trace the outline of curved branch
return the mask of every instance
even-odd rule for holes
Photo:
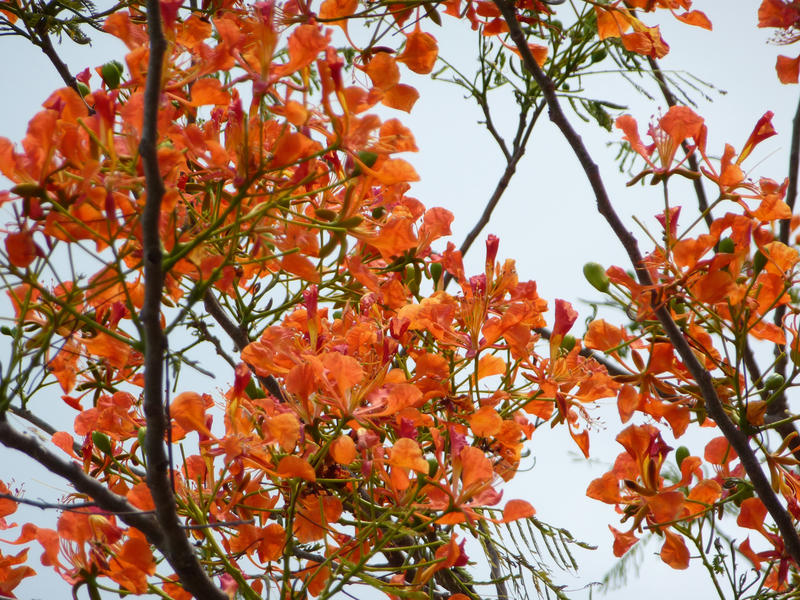
[[[146,187],[146,200],[142,216],[142,237],[145,290],[141,319],[144,338],[144,410],[147,426],[145,442],[145,451],[147,458],[147,484],[153,498],[157,520],[163,530],[165,540],[164,554],[186,590],[201,599],[225,600],[228,596],[215,586],[200,564],[188,539],[178,520],[174,491],[170,481],[170,465],[164,444],[165,434],[169,425],[162,396],[163,367],[166,338],[161,326],[160,309],[164,278],[162,262],[163,257],[159,229],[161,205],[165,190],[160,173],[157,151],[158,134],[157,125],[160,101],[163,63],[167,45],[161,25],[160,4],[157,0],[147,0],[146,7],[150,51],[144,98],[144,114],[141,139],[139,149],[143,165]]]
[[[662,327],[697,384],[709,415],[713,419],[736,452],[759,497],[778,527],[787,552],[796,563],[800,565],[800,539],[789,514],[773,491],[747,438],[728,417],[716,392],[711,375],[698,360],[684,336],[674,321],[666,306],[652,307]],[[509,34],[521,56],[525,67],[532,75],[541,89],[548,105],[550,119],[560,130],[581,164],[595,196],[598,211],[606,220],[625,249],[642,285],[651,287],[653,283],[643,262],[636,238],[624,225],[612,205],[599,171],[581,138],[569,122],[560,106],[553,83],[538,66],[527,44],[525,36],[516,18],[514,5],[504,0],[494,0],[509,27]]]
[[[36,32],[38,39],[38,43],[35,42],[51,62],[66,85],[74,90],[80,95],[80,91],[78,87],[76,78],[71,73],[69,68],[59,56],[53,45],[47,30],[47,21],[45,18],[41,23]]]
[[[34,437],[29,434],[16,431],[4,417],[0,420],[0,440],[5,446],[22,452],[52,472],[68,481],[81,493],[91,497],[99,508],[119,516],[123,522],[141,531],[156,548],[163,552],[165,540],[163,531],[150,512],[139,511],[123,497],[114,493],[101,483],[84,472],[78,463],[65,459],[46,448]]]

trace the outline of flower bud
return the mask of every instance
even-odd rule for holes
[[[583,270],[584,276],[591,285],[601,292],[606,293],[609,288],[610,281],[602,265],[595,262],[589,262],[584,265]]]

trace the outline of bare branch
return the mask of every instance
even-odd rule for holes
[[[789,180],[785,200],[792,214],[796,203],[798,188],[798,168],[800,164],[800,101],[798,104],[793,121],[788,174]],[[774,371],[786,377],[788,368],[788,357],[787,348],[776,344],[774,351],[776,359]],[[783,415],[789,409],[785,391],[768,407],[768,414],[775,416]],[[789,243],[791,219],[781,220],[778,240],[785,244]],[[774,322],[777,326],[782,326],[786,311],[786,305],[782,304],[775,309]],[[789,434],[797,429],[789,422],[781,426]],[[783,436],[785,431],[778,429],[779,433]]]
[[[19,418],[27,421],[41,430],[51,436],[55,434],[58,431],[51,425],[38,416],[27,409],[19,408],[9,405],[8,410],[13,414]],[[76,454],[80,455],[82,448],[77,442],[73,442],[73,450]]]
[[[101,483],[84,472],[78,463],[65,459],[46,448],[35,438],[29,434],[16,431],[3,416],[0,420],[0,440],[5,446],[22,452],[55,474],[69,481],[77,491],[93,498],[96,505],[103,510],[120,516],[120,519],[128,525],[140,530],[156,548],[163,552],[164,542],[164,534],[151,513],[138,510],[123,497],[114,493]]]
[[[165,434],[169,425],[162,397],[163,366],[166,341],[161,325],[160,310],[164,279],[159,225],[162,199],[165,191],[159,168],[157,149],[158,136],[157,125],[161,94],[162,67],[167,44],[162,29],[159,0],[147,0],[146,7],[150,51],[144,99],[144,114],[141,139],[139,147],[146,181],[146,200],[142,216],[142,237],[145,291],[141,317],[144,336],[144,409],[147,425],[145,448],[147,459],[147,483],[155,505],[156,517],[163,531],[165,541],[164,554],[186,590],[199,599],[225,600],[228,596],[215,586],[201,566],[185,533],[178,521],[174,492],[170,480],[171,467],[164,445]]]
[[[71,73],[69,68],[59,56],[54,46],[47,30],[47,20],[43,19],[37,29],[36,34],[37,38],[35,42],[51,62],[66,85],[74,90],[80,95],[80,91],[78,87],[76,78]]]
[[[788,553],[796,563],[800,565],[800,539],[789,514],[773,491],[747,438],[729,418],[717,394],[711,375],[698,360],[684,336],[674,321],[667,307],[652,305],[654,312],[665,332],[697,384],[709,415],[713,419],[736,452],[759,497],[776,523]],[[517,20],[514,5],[504,0],[494,0],[509,27],[509,34],[521,55],[525,67],[532,75],[541,89],[548,105],[550,119],[559,128],[581,164],[595,196],[598,210],[607,221],[625,249],[635,269],[640,283],[645,286],[653,286],[650,275],[643,263],[637,240],[624,225],[612,205],[599,171],[583,142],[566,117],[560,105],[553,83],[538,66],[527,44],[525,36]]]

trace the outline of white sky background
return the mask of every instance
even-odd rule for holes
[[[501,239],[498,259],[515,258],[521,279],[536,279],[540,295],[552,303],[557,298],[569,299],[581,314],[574,333],[582,333],[583,320],[592,311],[578,299],[599,297],[581,275],[582,264],[590,260],[629,267],[621,247],[597,212],[591,192],[579,164],[556,129],[542,117],[516,175],[483,235],[474,245],[466,260],[467,274],[482,272],[485,234],[496,233]],[[779,135],[762,144],[744,165],[754,168],[753,175],[783,180],[788,162],[788,144],[799,87],[780,85],[773,69],[777,54],[797,55],[800,49],[765,45],[770,31],[756,29],[758,2],[697,0],[694,8],[705,11],[715,26],[711,33],[675,22],[668,14],[659,19],[672,53],[660,64],[665,69],[684,69],[728,92],[724,95],[709,90],[713,103],[701,102],[696,110],[709,124],[709,153],[718,155],[727,141],[739,150],[757,120],[767,110],[772,110]],[[417,86],[422,94],[411,115],[392,113],[412,129],[421,152],[408,157],[422,178],[410,192],[427,206],[443,206],[454,212],[453,240],[458,246],[481,213],[503,169],[499,149],[479,124],[480,112],[461,88],[415,76],[402,68],[402,81]],[[534,468],[519,475],[504,497],[529,499],[543,521],[567,528],[578,538],[599,546],[595,552],[579,552],[580,577],[555,571],[554,578],[574,590],[599,579],[614,563],[607,523],[619,526],[613,508],[584,497],[588,482],[602,474],[622,448],[612,440],[620,428],[610,403],[594,414],[601,422],[591,437],[593,465],[576,458],[578,450],[563,427],[539,429],[529,447],[536,460]],[[63,85],[43,53],[13,38],[0,39],[0,81],[5,82],[0,98],[0,134],[18,142],[25,133],[26,124],[52,90]],[[626,176],[620,175],[607,142],[620,140],[619,134],[572,119],[599,165],[613,201],[633,230],[632,213],[653,227],[652,215],[664,209],[658,188],[625,186]],[[652,555],[644,563],[638,578],[633,573],[625,587],[608,595],[621,600],[679,594],[686,600],[715,597],[704,569],[693,564],[688,572],[675,572]],[[644,133],[648,119],[667,105],[659,95],[654,102],[642,97],[618,77],[612,75],[583,80],[593,96],[628,105]],[[0,450],[0,479],[27,480],[29,496],[55,500],[67,487],[41,474],[21,454]],[[425,25],[439,40],[441,55],[468,69],[474,64],[475,38],[469,28],[446,17],[443,28]],[[62,54],[73,72],[125,56],[122,44],[98,33],[91,48],[65,43]],[[56,588],[62,595],[68,589],[41,567],[42,576],[27,580],[17,591],[20,598],[46,597]],[[702,454],[703,441],[681,440],[695,454]],[[55,408],[34,405],[33,410],[61,410],[62,401],[52,398]],[[39,521],[55,517],[37,511],[26,514]],[[696,203],[690,188],[686,188],[687,209]],[[38,547],[30,552],[34,568],[38,568]],[[589,593],[582,589],[569,596],[585,598]],[[508,126],[513,127],[516,111],[510,111]],[[647,550],[657,554],[659,545],[652,543]],[[212,385],[215,390],[226,383],[219,380]]]

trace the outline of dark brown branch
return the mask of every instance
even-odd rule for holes
[[[800,539],[789,514],[773,491],[747,438],[729,418],[716,391],[711,375],[698,360],[683,334],[674,321],[667,307],[654,305],[653,309],[667,336],[697,383],[708,414],[715,422],[736,452],[756,492],[778,527],[787,552],[796,563],[800,565]],[[598,211],[604,217],[623,246],[636,271],[640,283],[648,287],[654,285],[643,263],[637,240],[624,225],[612,205],[598,168],[581,139],[568,120],[561,107],[553,83],[538,66],[529,48],[524,34],[517,20],[514,5],[504,0],[494,0],[509,27],[509,34],[521,55],[524,66],[536,80],[548,104],[550,119],[560,130],[581,164],[595,196]]]
[[[672,92],[657,62],[654,58],[648,56],[647,60],[651,68],[651,70],[667,103],[671,107],[678,105],[677,99]],[[700,211],[704,216],[705,221],[709,227],[713,221],[706,194],[701,179],[697,177],[692,182],[698,202],[698,207]],[[681,144],[683,150],[687,156],[687,160],[690,170],[699,173],[699,165],[694,153],[690,153],[690,148],[688,142],[684,141]]]
[[[9,406],[7,410],[19,418],[27,421],[52,437],[57,431],[54,427],[37,415],[26,409]],[[73,450],[78,456],[82,451],[81,445],[76,442],[73,442]]]
[[[150,51],[144,98],[144,114],[141,139],[139,147],[146,182],[146,200],[142,216],[142,237],[145,291],[141,319],[144,338],[144,411],[147,425],[145,443],[145,451],[147,458],[147,483],[154,502],[157,521],[163,530],[165,557],[178,576],[184,588],[199,599],[225,600],[228,596],[215,586],[200,564],[188,539],[178,520],[173,488],[170,482],[171,467],[164,443],[168,422],[163,400],[162,389],[164,373],[163,367],[166,341],[161,325],[160,310],[164,279],[162,263],[163,258],[159,229],[161,205],[165,190],[159,167],[157,151],[158,136],[157,125],[161,94],[162,68],[167,45],[162,29],[159,0],[147,0],[146,7]]]
[[[27,421],[52,437],[57,431],[54,427],[27,409],[9,406],[8,411],[17,417]],[[126,467],[129,472],[140,477],[145,477],[144,472],[131,466]],[[76,455],[82,455],[83,449],[79,443],[73,441],[72,448]],[[92,460],[97,460],[95,456]]]
[[[86,512],[82,509],[95,509],[99,506],[94,501],[73,503],[55,503],[38,500],[32,500],[27,498],[4,493],[0,493],[0,499],[5,499],[10,500],[16,503],[35,507],[44,510],[53,509],[62,511],[79,512]]]
[[[796,203],[798,188],[798,167],[800,163],[800,101],[798,104],[793,121],[788,174],[789,181],[785,200],[792,214]],[[788,366],[788,352],[785,346],[775,345],[774,352],[776,359],[774,371],[786,377]],[[768,408],[769,415],[778,417],[788,411],[788,402],[784,391]],[[779,234],[779,241],[788,245],[791,232],[791,219],[781,220]],[[786,313],[786,305],[782,304],[776,308],[774,315],[774,323],[781,327]],[[797,431],[793,424],[787,424],[793,431]],[[783,435],[783,431],[778,431]]]
[[[46,448],[35,438],[29,434],[16,431],[4,417],[0,421],[0,440],[5,446],[22,452],[55,474],[69,481],[77,491],[92,498],[99,509],[118,515],[122,521],[144,533],[150,543],[163,552],[164,544],[164,534],[151,513],[138,510],[123,497],[114,493],[101,483],[84,472],[78,463],[65,459]]]
[[[80,94],[75,77],[71,73],[68,67],[60,57],[54,47],[50,38],[48,30],[48,19],[41,19],[38,24],[35,30],[35,36],[31,39],[42,51],[48,58],[66,85]]]
[[[241,352],[250,342],[247,332],[231,320],[220,305],[210,288],[209,288],[205,293],[203,299],[205,308],[212,317],[222,328],[234,343],[237,352]]]
[[[800,103],[799,101],[793,120],[788,174],[789,180],[785,201],[793,214],[796,203],[798,190],[798,169],[800,166]],[[789,244],[789,238],[791,231],[791,219],[781,220],[779,236],[779,241],[785,244]]]
[[[781,437],[784,440],[790,441],[795,438],[798,432],[794,422],[783,421],[788,415],[788,408],[785,395],[785,392],[781,392],[770,404],[767,409],[767,414],[774,421],[780,421],[772,427]],[[745,344],[743,351],[743,357],[745,365],[752,382],[756,382],[762,380],[762,374],[755,358],[755,356],[749,344]],[[792,453],[796,459],[800,460],[800,447],[796,442],[789,445],[793,448]],[[768,400],[771,394],[766,390],[763,390],[760,394],[763,401]]]
[[[250,342],[247,332],[231,320],[219,303],[210,288],[204,295],[204,305],[207,311],[229,336],[234,343],[237,352],[241,352]],[[282,389],[276,379],[271,375],[265,377],[257,375],[258,380],[263,388],[280,401],[286,402],[286,397]],[[255,373],[255,369],[250,365],[247,366]]]

